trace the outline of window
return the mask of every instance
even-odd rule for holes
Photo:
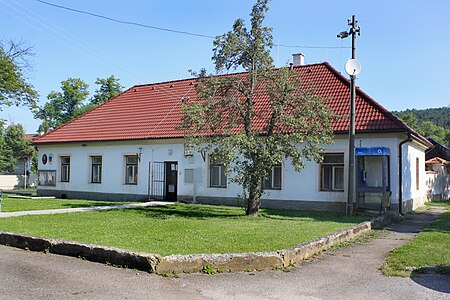
[[[56,186],[56,170],[39,170],[38,173],[38,184],[41,186]]]
[[[419,159],[417,156],[416,161],[416,190],[419,190],[419,174],[420,170],[419,165]]]
[[[281,173],[281,164],[277,164],[279,165],[274,165],[271,170],[268,177],[267,178],[264,183],[264,189],[281,189],[281,180],[282,182]]]
[[[194,181],[194,170],[192,169],[185,169],[185,183],[188,184],[192,184]]]
[[[61,167],[61,182],[69,182],[70,180],[70,156],[62,156],[60,157]]]
[[[210,187],[217,187],[226,188],[227,186],[227,178],[225,172],[225,168],[223,164],[215,162],[211,159],[210,160]]]
[[[91,172],[91,183],[101,183],[102,179],[102,156],[92,156],[91,159],[91,165],[92,163]]]
[[[138,172],[138,156],[136,155],[131,155],[129,156],[125,156],[126,163],[125,178],[125,184],[131,184],[135,185],[137,184]]]
[[[321,191],[344,191],[344,154],[323,154],[323,161],[321,167]]]

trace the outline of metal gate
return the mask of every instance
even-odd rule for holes
[[[149,200],[165,200],[165,162],[150,162],[149,165]]]

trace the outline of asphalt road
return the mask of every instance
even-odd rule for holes
[[[278,271],[207,275],[201,274],[184,274],[177,278],[168,278],[134,270],[116,268],[75,258],[27,251],[0,245],[0,299],[192,299],[419,299],[450,299],[450,277],[434,274],[411,278],[386,277],[378,270],[385,256],[388,252],[404,243],[422,228],[433,220],[437,215],[429,214],[417,216],[413,219],[391,227],[392,232],[380,238],[370,240],[366,243],[327,252],[307,262],[301,263],[288,272]]]

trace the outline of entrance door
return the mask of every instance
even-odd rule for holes
[[[165,162],[165,197],[166,201],[177,201],[177,189],[178,169],[178,163],[176,162]]]

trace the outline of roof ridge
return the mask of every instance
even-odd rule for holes
[[[130,89],[134,88],[150,86],[157,85],[173,83],[187,81],[196,80],[199,78],[197,77],[188,77],[188,78],[172,80],[157,82],[142,84],[133,85]],[[206,76],[205,77],[205,78],[212,77],[221,77],[237,75],[246,74],[250,72],[246,71],[240,71],[242,72],[237,72],[222,74],[213,74]],[[308,64],[297,66],[293,66],[294,69],[297,69],[320,65],[329,64],[326,62],[323,62],[319,63]],[[278,70],[283,68],[290,67],[288,66],[284,67],[281,67],[273,68],[273,70]]]

